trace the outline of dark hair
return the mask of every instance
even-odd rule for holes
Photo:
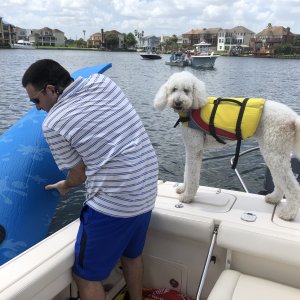
[[[49,59],[43,59],[37,61],[30,66],[25,72],[22,79],[22,84],[24,88],[29,84],[31,84],[37,89],[43,89],[46,84],[50,84],[54,85],[59,92],[60,92],[72,82],[73,80],[68,71],[64,68],[57,62],[53,60]]]

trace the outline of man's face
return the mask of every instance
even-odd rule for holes
[[[36,90],[32,84],[28,84],[25,88],[29,97],[31,102],[33,102],[37,109],[39,110],[43,110],[47,112],[51,111],[50,110],[54,105],[57,101],[58,97],[58,94],[56,93],[53,85],[45,85],[45,87],[44,88],[40,90]]]

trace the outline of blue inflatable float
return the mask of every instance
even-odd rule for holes
[[[0,137],[0,265],[6,262],[46,237],[50,223],[55,212],[60,196],[57,190],[45,191],[44,186],[61,180],[66,177],[57,167],[42,133],[42,123],[46,115],[44,111],[39,111],[33,108],[18,121]],[[111,67],[111,64],[102,64],[81,69],[71,74],[75,80],[78,76],[87,77],[95,73],[102,73]]]

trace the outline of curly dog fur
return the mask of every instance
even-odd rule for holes
[[[288,204],[279,211],[279,217],[285,220],[293,220],[297,215],[300,204],[300,187],[291,169],[291,152],[293,151],[296,156],[300,158],[300,118],[298,114],[285,105],[280,103],[268,100],[265,104],[261,119],[254,137],[257,141],[265,161],[270,170],[275,187],[273,192],[265,196],[266,202],[273,204],[278,204],[285,195]],[[205,84],[188,71],[175,73],[161,86],[154,99],[154,107],[161,112],[166,107],[172,108],[176,113],[185,112],[203,107],[207,102],[207,98]],[[206,135],[199,130],[192,129],[185,126],[180,126],[183,139],[186,151],[184,178],[183,184],[179,185],[176,191],[179,195],[180,202],[188,203],[192,201],[199,187],[200,175],[202,158],[204,149],[214,147],[222,147],[223,145],[217,142],[212,136]]]

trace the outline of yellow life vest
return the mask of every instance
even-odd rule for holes
[[[185,126],[201,130],[212,135],[220,143],[226,144],[222,138],[233,140],[237,140],[236,150],[232,168],[235,169],[238,161],[240,148],[241,144],[241,140],[251,137],[255,133],[261,118],[265,101],[265,99],[259,98],[226,98],[208,97],[208,103],[200,109],[192,110],[187,114],[180,114],[180,117],[174,126],[175,128],[180,122]]]
[[[209,133],[216,137],[220,137],[232,140],[249,138],[254,134],[260,121],[265,101],[265,99],[259,98],[226,98],[208,97],[208,101],[206,105],[200,109],[190,111],[188,115],[180,114],[182,124],[189,127],[202,130],[207,133]]]

